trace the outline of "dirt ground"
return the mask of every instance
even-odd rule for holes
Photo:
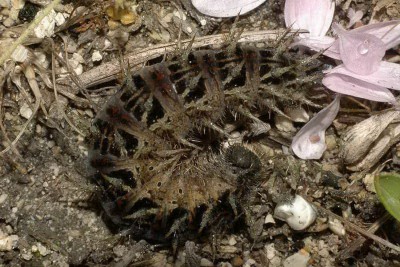
[[[112,223],[106,217],[99,199],[101,188],[91,179],[93,172],[88,163],[92,122],[106,100],[117,91],[124,76],[120,66],[138,69],[148,60],[167,51],[176,51],[176,46],[158,48],[167,43],[213,35],[224,34],[221,41],[215,36],[214,43],[229,40],[229,32],[235,19],[216,19],[207,17],[195,11],[188,0],[174,1],[124,1],[131,9],[123,14],[117,14],[113,7],[113,1],[64,1],[55,8],[51,38],[30,37],[23,43],[26,50],[22,49],[0,68],[0,125],[0,266],[281,266],[312,266],[400,266],[400,253],[379,241],[386,240],[395,247],[400,244],[400,224],[388,216],[376,196],[372,187],[373,172],[380,166],[386,171],[397,171],[400,166],[397,136],[393,139],[385,152],[358,169],[350,170],[339,156],[344,142],[343,136],[348,129],[379,111],[386,110],[387,106],[370,102],[345,99],[343,109],[327,133],[328,149],[320,161],[303,161],[290,154],[284,141],[274,143],[267,149],[273,156],[269,164],[275,177],[282,177],[280,181],[265,180],[260,186],[257,201],[250,206],[253,227],[242,226],[231,231],[215,232],[184,243],[159,243],[149,240],[139,240]],[[275,204],[269,200],[283,185],[317,205],[318,219],[311,227],[301,231],[293,231],[287,224],[271,217]],[[51,1],[0,1],[0,51],[12,44],[39,11]],[[244,32],[284,29],[283,9],[284,1],[268,0],[263,4],[238,20],[234,26]],[[400,17],[400,4],[395,1],[337,1],[335,20],[345,24],[348,7],[365,12],[361,24],[371,20],[383,21]],[[288,123],[275,119],[273,127],[278,132],[289,131],[280,140],[290,140],[296,132],[304,123]],[[394,62],[399,62],[400,50],[397,46],[388,53]],[[378,227],[369,234],[378,238],[374,241],[364,234],[372,226]],[[16,139],[20,132],[24,132],[11,149],[9,143]],[[53,79],[57,80],[57,88],[52,87]],[[334,95],[325,89],[325,95]],[[310,109],[309,114],[319,109]]]

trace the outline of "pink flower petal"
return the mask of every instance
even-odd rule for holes
[[[309,31],[309,36],[314,37],[324,36],[329,29],[330,25],[332,21],[335,7],[333,0],[286,0],[285,5],[284,13],[286,26],[295,29],[304,29]]]
[[[285,2],[284,13],[285,23],[287,28],[291,27],[291,28],[295,29],[299,29],[299,25],[296,22],[296,4],[297,0],[286,0]]]
[[[347,15],[350,20],[347,26],[347,28],[349,28],[355,24],[357,22],[361,20],[364,14],[363,13],[361,10],[355,11],[354,9],[350,8],[349,7],[348,13]]]
[[[365,33],[360,33],[353,31],[346,31],[341,29],[337,26],[334,28],[339,36],[339,43],[341,59],[348,70],[352,71],[355,73],[363,75],[371,74],[377,70],[382,59],[385,54],[386,50],[385,44],[377,37],[373,35]]]
[[[311,119],[296,135],[293,139],[291,147],[293,151],[299,158],[304,159],[317,159],[321,158],[322,154],[326,150],[325,137],[325,131],[331,124],[335,118],[339,110],[340,104],[340,95],[337,95],[334,101],[322,110]]]
[[[193,6],[200,12],[206,15],[216,17],[234,17],[238,15],[238,14],[242,15],[254,9],[266,1],[267,0],[192,0]]]
[[[386,49],[389,49],[396,46],[396,45],[400,44],[400,20],[394,20],[392,21],[382,22],[368,25],[360,27],[351,31],[361,33],[366,33],[371,34],[379,38],[385,43],[386,47]]]
[[[312,12],[310,15],[309,26],[310,36],[313,37],[321,36],[325,36],[329,29],[331,25],[333,19],[335,8],[335,3],[330,0],[315,0],[311,8]],[[308,1],[311,2],[313,1]]]
[[[346,67],[342,64],[327,72],[330,74],[342,74],[353,77],[371,84],[396,90],[400,90],[400,64],[393,63],[384,61],[381,61],[380,65],[377,71],[369,75],[362,75],[356,74],[346,69]]]
[[[323,78],[322,82],[326,87],[335,92],[343,94],[357,97],[374,101],[383,102],[396,103],[395,98],[389,90],[384,87],[379,86],[362,81],[352,77],[340,74],[328,74]]]

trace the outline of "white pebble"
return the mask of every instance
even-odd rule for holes
[[[45,256],[49,254],[51,253],[49,252],[51,251],[47,250],[47,248],[40,243],[38,243],[37,247],[39,252],[41,256]]]
[[[244,267],[251,267],[251,266],[256,264],[256,261],[253,259],[248,259],[243,266]]]
[[[55,19],[55,22],[57,26],[58,26],[62,25],[65,21],[65,18],[63,14],[61,13],[57,13],[57,14],[54,19]]]
[[[310,226],[314,222],[316,218],[316,212],[313,206],[309,203],[302,197],[297,194],[294,199],[290,201],[281,203],[277,205],[274,211],[274,217],[280,220],[286,221],[291,228],[295,230],[303,230]]]
[[[284,260],[283,265],[285,267],[306,267],[308,266],[308,262],[310,258],[310,256],[308,252],[304,250],[300,250],[300,251],[290,256]]]
[[[270,224],[268,223],[275,224],[275,221],[272,214],[269,213],[265,218],[264,224]]]
[[[3,204],[8,197],[8,194],[4,193],[1,195],[0,196],[0,205]]]
[[[272,260],[276,255],[276,250],[274,246],[274,243],[270,243],[272,244],[265,245],[266,255],[266,257],[270,260]]]
[[[339,236],[344,236],[346,233],[345,229],[343,225],[339,220],[335,219],[331,220],[331,218],[328,222],[328,226],[331,231]]]
[[[37,38],[51,37],[54,33],[55,23],[56,25],[55,16],[56,18],[56,13],[53,9],[47,16],[42,19],[42,20],[34,30],[34,32]],[[36,16],[36,18],[41,15],[43,11],[39,11]]]
[[[211,261],[206,258],[202,258],[200,264],[201,267],[213,267],[214,265]]]
[[[99,51],[95,50],[92,54],[92,61],[95,62],[101,61],[103,57],[102,56]]]
[[[28,104],[26,103],[25,103],[21,106],[20,111],[20,113],[23,118],[28,119],[32,116],[33,112],[30,108]]]
[[[229,238],[228,244],[231,246],[232,246],[236,245],[237,241],[236,242],[235,236],[234,238],[233,236]]]
[[[10,251],[16,247],[17,247],[17,245],[19,238],[17,235],[10,235],[8,236],[4,234],[4,233],[0,231],[0,251]]]
[[[24,46],[19,44],[12,54],[11,57],[15,62],[23,62],[27,59],[29,50]]]

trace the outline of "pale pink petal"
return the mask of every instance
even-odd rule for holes
[[[332,21],[335,7],[333,0],[286,0],[285,5],[284,13],[286,26],[295,29],[301,29],[310,31],[308,36],[315,37],[324,36],[329,29],[330,25]]]
[[[238,15],[238,14],[242,15],[254,9],[266,1],[267,0],[192,0],[193,6],[200,12],[206,15],[214,17],[234,17]]]
[[[361,10],[355,11],[351,8],[349,8],[348,13],[347,15],[350,20],[347,26],[347,28],[349,28],[355,24],[357,22],[361,20],[364,14],[363,13]]]
[[[385,44],[386,45],[386,49],[389,49],[396,46],[396,45],[400,44],[400,20],[394,20],[392,21],[382,22],[368,25],[357,28],[351,31],[353,32],[362,33],[366,33],[371,34],[382,40]]]
[[[322,110],[311,119],[296,135],[293,139],[291,147],[293,151],[299,158],[304,159],[317,159],[321,158],[322,154],[326,150],[325,137],[325,131],[331,124],[335,118],[339,110],[340,104],[340,95],[337,95],[334,101]]]
[[[304,29],[309,31],[309,27],[311,10],[311,6],[310,4],[316,0],[298,0],[296,1],[295,16],[296,16],[295,21],[299,28],[300,29]]]
[[[340,74],[328,74],[323,78],[322,82],[326,87],[335,92],[343,94],[357,97],[374,101],[383,102],[395,103],[395,98],[389,90],[384,87],[379,86],[362,81],[352,77]]]
[[[335,3],[330,0],[316,0],[311,8],[312,12],[310,18],[310,22],[309,26],[310,36],[313,37],[321,36],[325,36],[330,27],[332,22],[335,9]]]
[[[400,90],[400,64],[393,63],[384,61],[381,61],[380,65],[377,71],[369,75],[362,75],[356,74],[346,69],[346,67],[342,64],[327,72],[327,73],[332,74],[342,74],[353,77],[360,80],[376,85],[387,88],[396,90]]]
[[[336,59],[340,60],[340,56],[339,49],[331,49],[336,42],[334,38],[328,36],[324,36],[322,37],[316,37],[314,38],[310,37],[304,38],[300,38],[293,43],[292,43],[291,47],[298,46],[305,46],[313,50],[318,52],[322,50],[326,50],[323,54],[334,59]]]
[[[285,2],[284,13],[285,23],[287,28],[299,29],[299,25],[296,22],[296,6],[297,0],[286,0]]]
[[[365,33],[358,33],[353,31],[349,31],[341,30],[340,27],[334,26],[336,31],[339,36],[339,44],[341,59],[348,70],[352,71],[357,74],[366,75],[370,74],[376,71],[379,67],[379,65],[386,51],[385,45],[380,39],[373,35]]]

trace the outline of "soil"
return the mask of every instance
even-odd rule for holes
[[[134,57],[147,49],[171,42],[221,34],[231,41],[232,25],[244,32],[262,30],[284,30],[283,8],[284,1],[269,0],[251,12],[239,18],[221,19],[210,18],[199,13],[192,7],[189,0],[173,1],[123,1],[128,12],[120,15],[114,9],[114,1],[64,1],[54,10],[67,18],[58,25],[50,39],[30,38],[23,44],[30,52],[24,63],[16,61],[15,56],[0,69],[0,95],[1,149],[9,150],[0,154],[0,266],[308,266],[400,266],[399,252],[360,234],[376,222],[380,229],[370,234],[390,242],[395,246],[400,244],[400,224],[387,214],[371,186],[371,174],[379,164],[393,159],[382,167],[386,172],[399,170],[398,152],[396,143],[372,165],[357,171],[350,171],[339,156],[344,133],[348,128],[367,118],[376,111],[386,110],[387,106],[367,101],[344,100],[343,111],[327,132],[328,149],[320,161],[302,161],[287,151],[294,132],[283,134],[279,142],[269,142],[268,152],[274,155],[273,160],[263,163],[270,165],[275,180],[265,179],[258,189],[257,201],[250,206],[250,220],[228,231],[215,231],[185,242],[159,242],[137,239],[129,229],[117,227],[105,213],[101,202],[102,188],[92,180],[94,171],[88,164],[93,120],[109,97],[115,93],[124,79],[124,70],[130,67],[137,69],[147,62]],[[272,217],[274,208],[279,199],[270,199],[282,193],[301,195],[317,207],[318,214],[316,222],[310,227],[301,231],[292,230],[286,223]],[[0,19],[0,50],[14,40],[48,1],[14,1],[18,7],[7,8],[7,1],[0,1]],[[382,21],[399,18],[400,5],[394,1],[339,1],[334,20],[346,24],[349,6],[363,11],[365,15],[360,23],[366,23],[371,20]],[[26,79],[31,74],[21,71],[30,65],[39,90]],[[286,132],[288,126],[276,119],[272,128]],[[23,128],[38,101],[42,103],[32,120]],[[325,89],[323,107],[333,98],[333,94]],[[389,50],[390,58],[400,57],[399,47]],[[13,148],[7,149],[20,132],[24,133]],[[46,80],[52,83],[52,70],[57,81],[56,91]],[[297,131],[304,123],[291,124]],[[310,108],[306,110],[310,114],[320,109]],[[149,54],[144,55],[148,60],[156,56]],[[67,66],[64,59],[66,53],[69,59]],[[351,221],[352,226],[342,221]]]

